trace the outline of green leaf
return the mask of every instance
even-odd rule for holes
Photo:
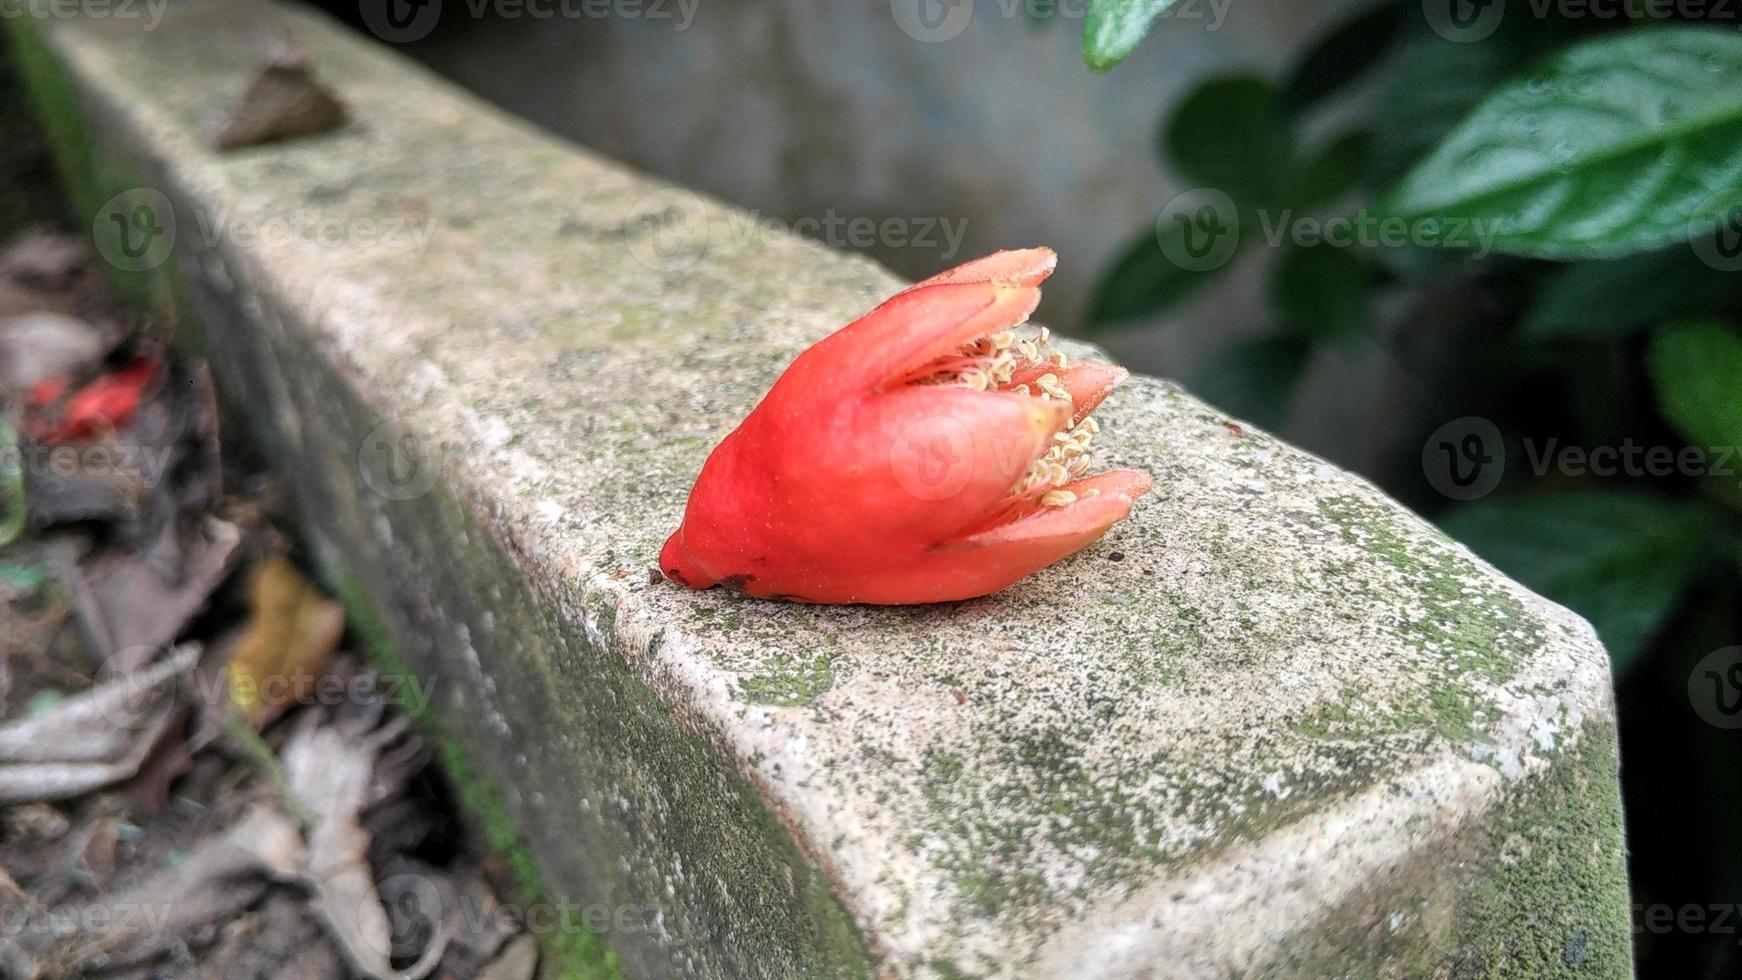
[[[29,719],[38,718],[46,714],[65,699],[66,695],[60,691],[49,687],[38,691],[28,699],[22,710],[22,717]]]
[[[1395,68],[1387,73],[1373,118],[1375,141],[1367,181],[1373,187],[1389,187],[1425,156],[1501,82],[1570,41],[1576,28],[1567,21],[1504,17],[1494,34],[1475,44],[1448,39],[1431,30],[1425,19],[1418,19],[1411,39],[1401,52]]]
[[[1322,245],[1284,248],[1271,272],[1271,301],[1283,325],[1299,335],[1321,342],[1342,342],[1361,335],[1366,323],[1366,305],[1371,280],[1369,272],[1353,249]]]
[[[1126,58],[1148,32],[1154,21],[1178,0],[1091,0],[1085,19],[1082,43],[1084,61],[1090,69],[1097,72],[1107,71]]]
[[[0,562],[0,585],[20,593],[30,594],[40,588],[46,580],[43,572],[32,567],[4,562]]]
[[[0,547],[6,547],[21,534],[26,524],[27,504],[23,470],[19,463],[17,434],[8,417],[0,414]]]
[[[1289,185],[1296,168],[1294,140],[1279,109],[1276,90],[1270,82],[1262,77],[1241,75],[1213,79],[1198,86],[1177,107],[1162,134],[1163,152],[1174,168],[1188,183],[1223,190],[1243,208],[1283,207],[1290,203]]]
[[[1090,333],[1120,321],[1161,314],[1194,294],[1221,272],[1221,267],[1206,269],[1191,267],[1176,260],[1179,256],[1189,253],[1187,237],[1195,232],[1184,222],[1163,220],[1152,232],[1143,235],[1128,245],[1096,288],[1087,319],[1087,327]],[[1213,210],[1204,213],[1218,221],[1209,233],[1214,235],[1241,234],[1241,230],[1222,221],[1223,215]]]
[[[1525,585],[1587,617],[1602,637],[1617,672],[1625,671],[1664,622],[1700,556],[1709,518],[1707,511],[1693,504],[1643,494],[1597,491],[1577,491],[1474,502],[1460,507],[1441,525],[1446,532]]]
[[[1490,96],[1396,187],[1386,210],[1409,220],[1435,219],[1479,226],[1502,253],[1564,259],[1615,257],[1657,248],[1703,234],[1742,204],[1742,34],[1694,27],[1663,27],[1618,32],[1572,46],[1526,78],[1512,80]]]
[[[1336,200],[1354,188],[1364,172],[1371,152],[1372,134],[1363,129],[1339,135],[1299,172],[1294,195],[1300,207],[1310,209]]]
[[[1384,1],[1345,20],[1315,42],[1289,73],[1282,87],[1284,110],[1296,116],[1348,86],[1385,56],[1399,37],[1404,21],[1404,6],[1391,0]]]
[[[1648,367],[1654,384],[1659,411],[1695,446],[1742,448],[1742,338],[1715,322],[1689,322],[1661,329],[1653,338],[1648,356]]]
[[[1290,400],[1310,361],[1312,353],[1310,345],[1296,337],[1276,336],[1234,344],[1208,360],[1196,373],[1188,386],[1194,393],[1223,411],[1266,429],[1276,429],[1285,421]]]
[[[1522,338],[1535,342],[1563,339],[1616,340],[1676,316],[1712,307],[1735,285],[1734,278],[1700,261],[1690,249],[1677,247],[1634,257],[1578,263],[1559,270],[1542,287],[1521,326]]]
[[[1498,37],[1483,43],[1460,43],[1428,36],[1409,45],[1380,95],[1374,118],[1374,141],[1371,179],[1376,186],[1388,186],[1396,181],[1449,133],[1487,94],[1518,66],[1521,55],[1513,45],[1493,43]]]

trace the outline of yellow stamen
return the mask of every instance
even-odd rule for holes
[[[1072,397],[1057,372],[1065,369],[1069,362],[1064,352],[1048,350],[1051,332],[1042,326],[1033,336],[1020,339],[1013,330],[1000,331],[963,345],[953,354],[940,358],[932,372],[917,379],[916,384],[958,385],[978,391],[1005,391],[1026,397],[1071,403]],[[1087,474],[1090,464],[1086,454],[1099,425],[1090,417],[1055,435],[1045,454],[1031,464],[1009,493],[1014,498],[1031,498],[1038,495],[1042,506],[1063,507],[1079,499],[1075,493],[1061,488]],[[1028,383],[1009,386],[1013,376],[1043,367],[1052,368]]]

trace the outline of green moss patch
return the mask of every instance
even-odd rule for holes
[[[440,746],[440,764],[449,783],[454,788],[465,813],[490,847],[512,870],[522,905],[547,903],[551,896],[535,859],[508,812],[501,789],[491,779],[476,772],[459,740],[442,733],[438,720],[426,710],[414,715],[425,730]],[[605,938],[581,921],[578,928],[543,929],[536,936],[546,959],[555,963],[555,971],[544,970],[542,976],[571,980],[623,980],[618,957]],[[399,655],[370,598],[353,577],[332,571],[324,579],[347,608],[348,624],[381,674],[402,684],[422,684],[421,679]]]

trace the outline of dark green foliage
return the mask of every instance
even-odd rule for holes
[[[1477,448],[1500,467],[1497,479],[1468,494],[1436,477],[1422,442],[1362,465],[1390,491],[1429,512],[1449,533],[1529,587],[1584,614],[1606,641],[1619,687],[1623,749],[1625,761],[1632,847],[1653,857],[1633,866],[1636,905],[1742,901],[1742,861],[1711,828],[1732,822],[1742,780],[1737,732],[1711,728],[1690,705],[1689,679],[1702,657],[1742,642],[1742,124],[1742,34],[1734,24],[1653,23],[1670,15],[1592,18],[1565,6],[1509,3],[1491,35],[1446,37],[1429,28],[1419,4],[1384,2],[1357,11],[1314,43],[1275,82],[1253,75],[1209,80],[1183,100],[1161,130],[1162,161],[1178,185],[1227,196],[1225,223],[1245,260],[1268,267],[1269,329],[1210,355],[1187,385],[1226,411],[1272,428],[1288,424],[1300,380],[1326,350],[1356,348],[1391,358],[1457,439],[1498,432]],[[1139,235],[1104,281],[1090,315],[1094,326],[1165,315],[1235,264],[1188,270],[1166,219]],[[1638,934],[1641,976],[1742,975],[1742,952],[1723,936],[1683,932]],[[1310,148],[1305,136],[1328,116],[1345,128]],[[1351,407],[1397,397],[1353,390],[1344,395]],[[1334,241],[1321,232],[1339,221],[1359,233]]]

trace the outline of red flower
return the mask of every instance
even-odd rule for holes
[[[139,356],[123,367],[93,380],[69,396],[58,414],[58,423],[37,418],[29,428],[38,441],[50,444],[84,441],[126,426],[139,406],[145,388],[157,378],[159,363],[153,356]],[[27,407],[37,413],[49,413],[66,392],[66,379],[46,379],[37,383],[27,394]]]
[[[1097,429],[1089,414],[1127,373],[1100,363],[1071,364],[1047,348],[1047,331],[1025,338],[1014,333],[1039,303],[1039,287],[1057,261],[1049,248],[1002,252],[971,262],[907,289],[799,355],[748,417],[712,452],[691,492],[682,524],[663,547],[659,566],[674,582],[697,589],[723,584],[756,596],[826,603],[910,604],[988,595],[1081,549],[1126,516],[1152,480],[1133,469],[1087,475],[1086,446]]]

